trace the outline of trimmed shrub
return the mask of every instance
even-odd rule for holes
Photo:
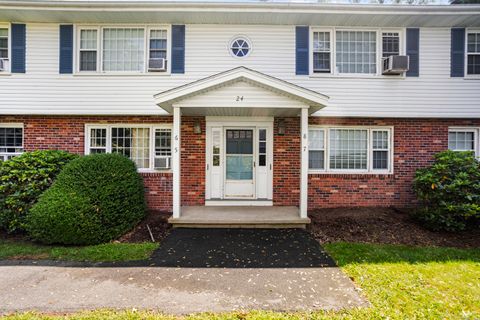
[[[480,162],[477,160],[472,152],[462,152],[446,151],[435,155],[435,161],[431,167],[423,169],[417,170],[414,182],[414,189],[423,206],[414,215],[428,227],[435,230],[442,230],[452,231],[463,230],[469,222],[477,222],[480,218]]]
[[[75,159],[65,166],[50,189],[46,191],[32,208],[27,220],[27,230],[33,239],[43,243],[50,244],[54,243],[72,245],[78,245],[97,244],[107,242],[119,237],[131,229],[144,217],[146,210],[142,177],[138,173],[135,165],[130,159],[118,154],[94,154]]]
[[[78,156],[63,151],[51,150],[46,150],[42,151],[26,152],[18,156],[4,162],[0,162],[0,228],[5,230],[10,233],[24,231],[24,226],[25,218],[33,204],[37,201],[39,196],[52,184],[56,176],[66,164]]]

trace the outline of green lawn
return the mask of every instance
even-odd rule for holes
[[[43,259],[73,261],[108,262],[118,261],[139,260],[148,258],[151,254],[159,245],[155,243],[111,243],[91,246],[77,247],[53,246],[48,246],[38,245],[27,242],[21,242],[4,240],[0,240],[0,260],[9,259]]]
[[[334,312],[298,313],[293,314],[256,311],[246,313],[204,314],[190,316],[186,319],[213,319],[217,320],[232,319],[375,319],[480,319],[480,253],[480,249],[465,250],[448,248],[427,248],[385,245],[378,245],[343,243],[327,244],[325,247],[343,269],[356,283],[371,303],[371,307]],[[98,310],[98,311],[78,313],[68,316],[69,319],[103,319],[107,318],[120,319],[173,319],[173,317],[147,312]],[[57,319],[62,316],[49,316],[27,313],[8,317],[8,319]]]

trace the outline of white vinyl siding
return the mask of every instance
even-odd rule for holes
[[[479,138],[480,128],[472,127],[463,127],[458,128],[449,128],[448,143],[448,149],[455,151],[472,151],[478,156],[480,156],[480,145]]]
[[[27,23],[26,74],[0,75],[0,109],[4,115],[34,114],[39,115],[167,115],[165,111],[154,104],[153,95],[238,66],[244,66],[297,85],[330,96],[330,105],[315,113],[313,117],[373,117],[432,118],[480,118],[478,103],[480,99],[479,81],[450,77],[450,50],[451,28],[420,28],[420,76],[407,78],[364,75],[355,77],[330,74],[314,74],[300,77],[295,75],[295,26],[283,25],[221,25],[187,24],[185,39],[185,73],[169,76],[165,73],[137,73],[128,75],[87,72],[58,76],[59,26],[54,23]],[[248,59],[237,59],[231,56],[227,46],[232,38],[237,34],[247,35],[255,47]],[[247,103],[252,94],[257,94],[253,85],[241,92],[246,99],[242,103]],[[76,41],[75,49],[80,45]]]
[[[393,172],[392,159],[393,152],[392,147],[392,128],[364,127],[317,127],[313,126],[309,128],[309,172],[363,173],[389,173]]]
[[[93,125],[86,125],[86,141],[85,154],[102,153],[118,153],[124,155],[132,160],[140,171],[163,169],[170,169],[171,145],[171,126],[128,124],[100,125],[91,124]]]
[[[0,123],[0,161],[5,161],[23,153],[23,124],[4,124]]]

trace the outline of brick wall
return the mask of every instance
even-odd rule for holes
[[[411,191],[411,182],[416,169],[428,165],[432,159],[432,155],[447,148],[449,126],[480,126],[480,120],[398,119],[326,118],[309,118],[309,124],[367,126],[394,126],[394,173],[390,175],[372,174],[309,174],[309,208],[349,206],[410,206],[414,201],[414,196]],[[80,154],[84,153],[84,127],[86,123],[171,123],[172,117],[146,116],[0,116],[0,122],[23,122],[25,127],[24,138],[25,151],[40,149],[60,149]],[[300,138],[300,118],[275,118],[274,125],[273,201],[275,205],[299,205]],[[182,205],[203,205],[205,197],[205,117],[182,117],[182,144],[181,172],[182,180]],[[172,174],[168,171],[167,172],[143,173],[147,200],[149,207],[154,209],[171,211],[172,199]],[[278,126],[281,121],[285,123],[286,131],[284,135],[278,135]],[[202,134],[195,134],[192,129],[197,121],[202,129]]]

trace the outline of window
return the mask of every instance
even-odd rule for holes
[[[478,138],[479,128],[449,128],[448,143],[448,149],[455,151],[471,151],[475,152],[478,156],[479,145]]]
[[[247,38],[242,37],[238,37],[240,38],[236,38],[231,42],[230,47],[230,51],[233,56],[241,58],[249,55],[251,51],[251,47],[250,43]]]
[[[372,170],[389,170],[389,157],[390,159],[389,150],[389,144],[390,139],[388,130],[372,130]]]
[[[169,169],[171,165],[171,128],[166,128],[147,125],[86,125],[87,137],[86,154],[101,153],[119,153],[128,157],[134,162],[139,170],[165,169]]]
[[[325,131],[322,129],[309,129],[309,145],[308,143],[309,150],[309,169],[317,169],[321,170],[325,169]]]
[[[331,49],[330,32],[313,32],[313,73],[330,73],[331,69]]]
[[[480,75],[480,32],[468,32],[467,35],[467,75]]]
[[[169,32],[167,28],[152,28],[146,27],[78,27],[78,72],[135,73],[143,73],[148,71],[146,60],[153,59],[168,59],[168,36]],[[162,67],[162,71],[165,71],[165,67]]]
[[[400,36],[398,32],[383,32],[382,35],[382,56],[383,58],[387,58],[390,56],[395,55],[399,55],[400,53]]]
[[[8,28],[0,28],[0,59],[8,59],[9,55],[9,41],[8,36],[9,32]]]
[[[9,159],[22,153],[23,151],[23,125],[19,124],[0,124],[0,161],[5,161]]]
[[[167,30],[160,30],[154,29],[156,30],[150,30],[149,54],[149,58],[152,59],[167,59]]]
[[[330,137],[329,144],[330,150],[329,157],[330,169],[338,169],[349,170],[353,169],[362,170],[367,170],[368,139],[368,131],[363,129],[330,129]]]
[[[171,167],[171,155],[172,157],[171,148],[171,140],[172,138],[170,129],[155,129],[155,158],[154,169],[163,169]]]
[[[372,31],[336,31],[336,67],[339,73],[375,74],[377,64],[376,59],[376,32]]]
[[[80,55],[79,59],[80,63],[79,68],[80,71],[97,71],[97,49],[98,43],[97,34],[97,30],[93,29],[94,30],[89,30],[85,29],[80,31]]]
[[[259,156],[258,162],[258,166],[262,167],[266,166],[266,159],[267,147],[266,142],[267,144],[266,138],[267,130],[265,129],[259,129],[258,133],[259,135],[259,143],[258,158]]]
[[[320,128],[311,127],[309,130],[309,169],[313,171],[340,172],[375,172],[388,173],[392,172],[392,163],[391,128],[366,128],[318,127]]]
[[[145,53],[144,32],[144,28],[103,28],[103,71],[135,71],[140,72],[144,70],[144,57]]]

